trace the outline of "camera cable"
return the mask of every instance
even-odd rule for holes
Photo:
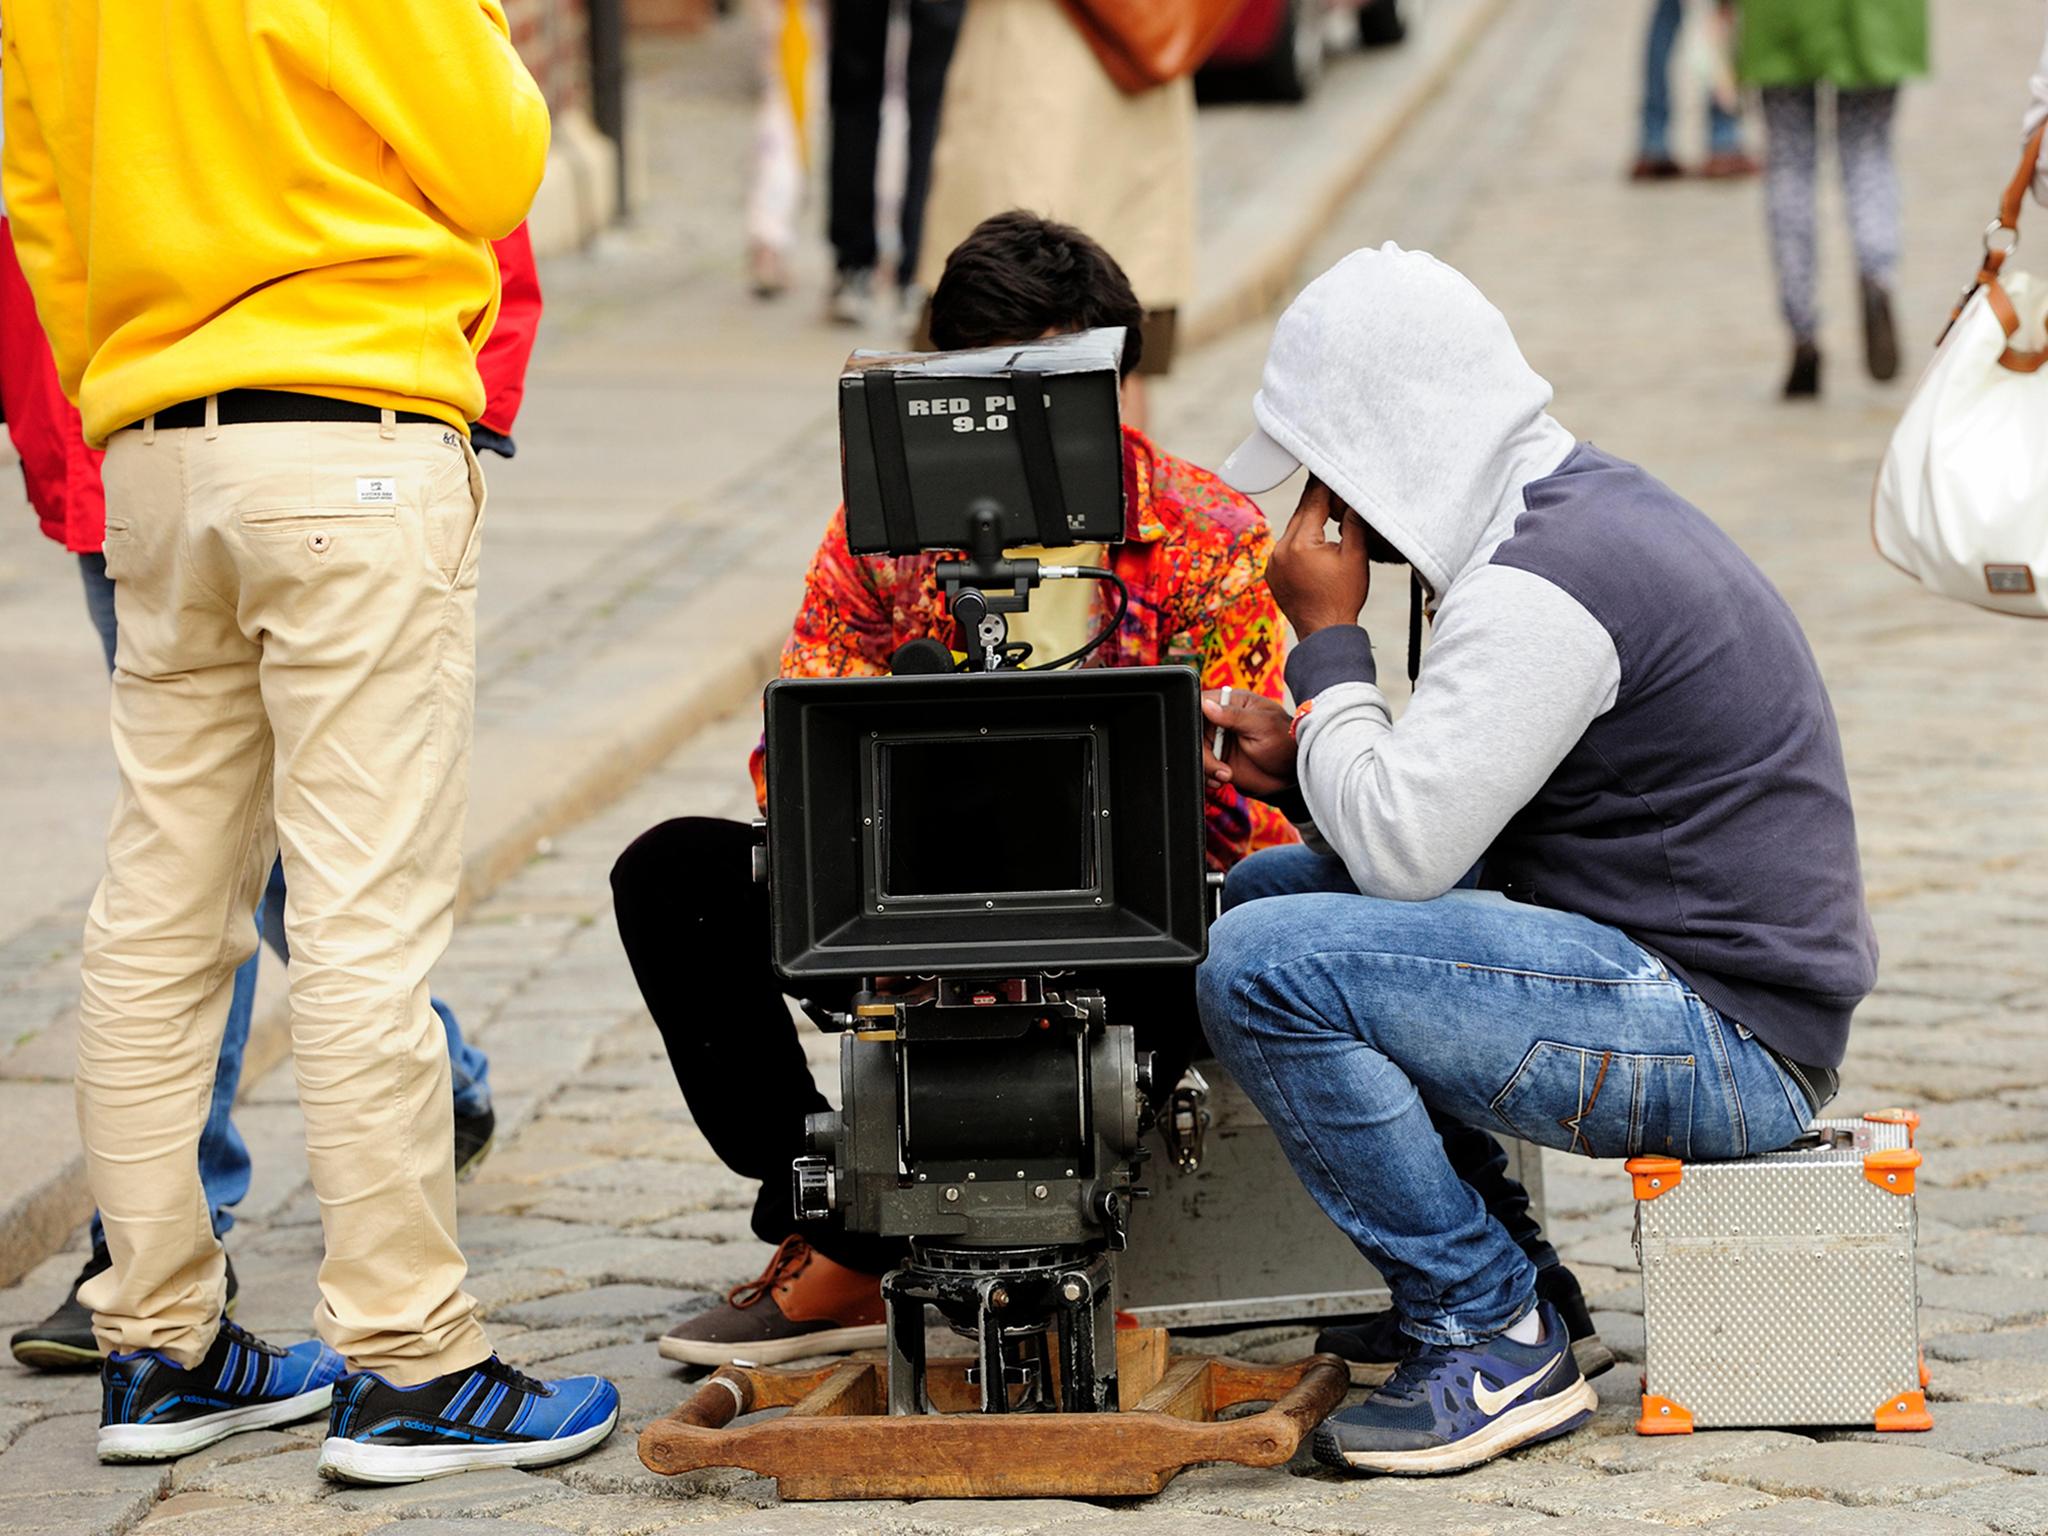
[[[1023,670],[1050,670],[1078,664],[1091,655],[1119,630],[1128,612],[1130,597],[1126,583],[1112,571],[1104,567],[1074,565],[1070,566],[1040,566],[1039,573],[1040,579],[1089,579],[1113,583],[1117,592],[1117,603],[1114,613],[1106,625],[1084,645],[1065,655]]]

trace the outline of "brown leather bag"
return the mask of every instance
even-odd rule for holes
[[[1111,80],[1125,93],[1136,94],[1192,73],[1202,64],[1246,0],[1060,0],[1067,13],[1092,48]]]

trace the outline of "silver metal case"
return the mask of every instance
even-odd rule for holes
[[[1679,1164],[1674,1158],[1641,1157],[1628,1162],[1637,1198],[1635,1242],[1642,1269],[1646,1347],[1642,1433],[1677,1433],[1693,1428],[1858,1424],[1893,1430],[1931,1428],[1924,1400],[1917,1321],[1915,1171],[1921,1155],[1911,1147],[1914,1115],[1883,1110],[1870,1118],[1817,1120],[1801,1146],[1732,1162]]]

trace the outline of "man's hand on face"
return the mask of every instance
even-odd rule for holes
[[[1355,624],[1368,594],[1370,577],[1367,530],[1362,520],[1322,483],[1311,476],[1290,523],[1275,544],[1266,573],[1269,589],[1300,640],[1326,627]],[[1325,536],[1325,524],[1333,518],[1340,519],[1340,540],[1331,543]]]
[[[1222,690],[1211,690],[1203,695],[1202,708],[1207,721],[1226,732],[1223,758],[1215,756],[1210,740],[1204,741],[1204,774],[1210,787],[1232,786],[1255,799],[1272,800],[1286,795],[1296,787],[1296,746],[1288,710],[1270,698],[1231,689],[1229,704],[1222,701]]]

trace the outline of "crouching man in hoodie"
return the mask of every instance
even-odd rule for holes
[[[1643,470],[1580,441],[1547,414],[1552,389],[1527,366],[1503,318],[1464,277],[1431,257],[1390,246],[1355,253],[1309,286],[1279,322],[1253,409],[1259,427],[1221,471],[1241,491],[1267,492],[1304,467],[1311,478],[1269,565],[1269,585],[1300,639],[1286,666],[1295,714],[1265,700],[1207,712],[1233,739],[1210,776],[1287,809],[1308,845],[1264,851],[1233,869],[1198,987],[1207,1038],[1264,1111],[1309,1191],[1387,1278],[1409,1349],[1383,1387],[1318,1431],[1319,1458],[1364,1472],[1454,1471],[1578,1426],[1596,1406],[1553,1305],[1536,1295],[1533,1265],[1450,1162],[1432,1116],[1586,1155],[1731,1159],[1784,1147],[1832,1095],[1854,1007],[1873,985],[1876,962],[1837,727],[1817,666],[1791,610],[1765,577],[1711,521]],[[1410,564],[1434,611],[1434,636],[1410,706],[1394,721],[1359,617],[1373,561]]]

